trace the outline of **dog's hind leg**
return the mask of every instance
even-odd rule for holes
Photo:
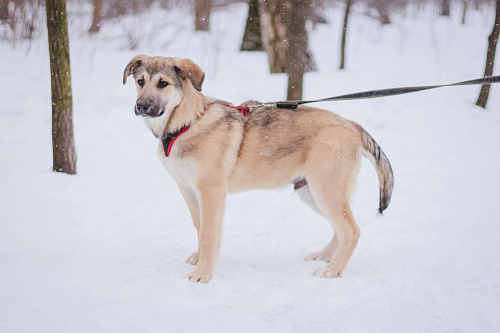
[[[329,213],[331,217],[330,219],[338,236],[338,251],[329,264],[316,270],[313,276],[322,277],[338,277],[342,272],[351,258],[360,236],[360,230],[355,221],[350,209],[349,204],[343,204],[345,205],[333,208]]]
[[[306,172],[306,178],[308,182],[311,195],[322,214],[331,224],[338,239],[338,243],[333,239],[326,247],[327,250],[337,244],[338,246],[336,253],[331,260],[328,265],[317,270],[314,275],[320,277],[336,277],[340,275],[346,266],[351,257],[360,237],[360,230],[356,223],[350,207],[349,201],[355,185],[360,163],[360,156],[357,154],[351,154],[347,146],[328,157],[323,154],[311,155],[308,164]]]
[[[338,246],[338,238],[335,231],[331,240],[324,248],[317,252],[313,252],[304,258],[305,261],[318,260],[330,262],[332,258],[335,254],[337,250]],[[309,185],[306,185],[296,190],[296,192],[301,200],[314,210],[315,212],[324,217],[323,213],[321,211],[317,205],[309,189]]]
[[[338,249],[339,241],[337,236],[335,232],[333,236],[330,241],[324,248],[317,252],[313,252],[304,258],[305,261],[321,261],[330,262],[337,251]]]
[[[347,198],[340,198],[343,196],[334,192],[342,191],[342,187],[338,187],[334,184],[327,185],[323,184],[311,189],[311,192],[323,214],[331,223],[338,238],[338,248],[336,253],[328,265],[317,270],[313,275],[319,277],[335,277],[340,276],[352,255],[360,236],[360,230],[352,214]],[[331,243],[335,243],[334,238]]]
[[[305,261],[321,261],[330,262],[337,251],[338,250],[339,242],[338,238],[335,232],[331,240],[330,241],[324,248],[317,252],[313,252],[304,258]]]

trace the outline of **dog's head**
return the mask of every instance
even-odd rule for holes
[[[124,70],[123,80],[123,84],[126,84],[128,76],[133,75],[135,80],[137,91],[137,99],[134,110],[136,115],[154,118],[169,115],[175,107],[181,103],[186,89],[193,89],[201,91],[205,75],[201,68],[192,61],[188,59],[184,59],[163,57],[151,57],[143,55],[138,55],[131,60]]]

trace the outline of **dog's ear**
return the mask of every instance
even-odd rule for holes
[[[123,78],[123,84],[125,85],[127,81],[127,77],[133,74],[134,74],[135,70],[142,65],[143,61],[148,57],[144,55],[137,55],[132,59],[126,67],[124,71]]]
[[[199,66],[192,61],[188,59],[181,59],[175,58],[174,61],[175,66],[174,67],[176,73],[180,79],[184,80],[187,78],[190,80],[193,86],[196,90],[201,91],[203,82],[205,77],[205,74]]]

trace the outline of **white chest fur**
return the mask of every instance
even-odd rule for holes
[[[174,144],[172,148],[168,157],[166,157],[161,140],[157,150],[157,154],[164,167],[167,169],[179,186],[194,188],[197,182],[198,178],[198,172],[195,162],[194,164],[190,157],[184,157],[179,154],[179,147]]]

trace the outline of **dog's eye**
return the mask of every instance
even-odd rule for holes
[[[144,79],[140,78],[142,79],[137,80],[137,82],[141,87],[144,86]]]
[[[158,84],[158,88],[165,88],[169,83],[166,81],[160,80]]]

